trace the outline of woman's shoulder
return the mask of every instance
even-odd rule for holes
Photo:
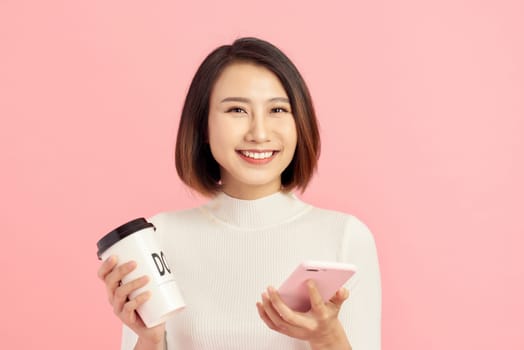
[[[342,211],[325,209],[315,207],[312,212],[322,218],[322,220],[327,227],[331,227],[336,226],[341,234],[339,243],[340,244],[338,256],[341,261],[345,261],[353,263],[360,267],[368,265],[371,260],[376,259],[377,253],[376,241],[374,235],[367,224],[361,218],[356,215],[347,213]]]
[[[371,231],[366,223],[357,216],[357,215],[341,211],[341,210],[328,209],[312,206],[311,215],[314,215],[317,220],[325,221],[327,223],[331,222],[332,223],[338,222],[342,224],[347,235],[351,238],[369,239],[369,238],[373,239]]]
[[[201,214],[201,207],[195,207],[193,208],[178,210],[171,210],[159,212],[149,217],[148,221],[152,223],[156,226],[167,226],[185,222],[193,220]]]
[[[319,217],[324,217],[329,219],[340,220],[345,220],[348,224],[357,225],[364,225],[363,221],[358,218],[355,214],[349,213],[341,210],[335,209],[329,209],[317,206],[313,204],[308,204],[312,207],[311,213]]]

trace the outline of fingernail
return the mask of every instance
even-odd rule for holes
[[[308,287],[312,287],[310,288],[314,287],[314,283],[313,280],[309,279],[307,282]]]
[[[268,300],[273,300],[274,295],[270,289],[268,287],[266,294]]]

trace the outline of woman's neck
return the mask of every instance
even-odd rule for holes
[[[254,200],[269,196],[276,193],[281,191],[281,183],[275,183],[273,184],[255,185],[237,184],[234,186],[228,186],[227,184],[223,184],[222,188],[222,192],[230,197],[243,200]]]

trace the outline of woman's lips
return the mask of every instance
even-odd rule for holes
[[[253,150],[237,150],[237,154],[238,153],[242,159],[252,164],[265,164],[269,162],[274,158],[278,151],[272,150],[255,151]]]

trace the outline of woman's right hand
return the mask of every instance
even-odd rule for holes
[[[112,306],[114,312],[120,320],[137,334],[141,343],[149,343],[152,345],[159,345],[164,343],[165,323],[159,325],[151,328],[147,328],[139,316],[136,311],[138,307],[146,302],[150,296],[150,292],[148,291],[141,293],[131,300],[129,296],[133,291],[146,285],[149,280],[149,276],[143,276],[122,285],[122,278],[136,268],[136,262],[132,261],[127,262],[117,267],[118,262],[116,256],[112,256],[103,262],[98,271],[98,276],[105,284],[109,302]]]

